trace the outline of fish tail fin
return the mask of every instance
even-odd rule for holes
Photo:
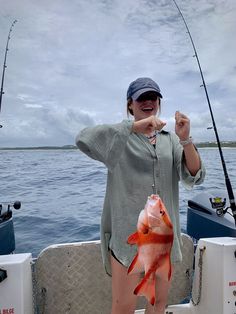
[[[136,295],[140,295],[145,296],[148,301],[149,301],[151,305],[153,305],[155,304],[156,294],[156,278],[155,273],[151,272],[148,272],[136,288],[135,287],[134,294]]]
[[[143,271],[144,269],[143,265],[140,260],[139,258],[139,254],[137,253],[130,265],[128,269],[128,274],[133,273],[139,273]]]

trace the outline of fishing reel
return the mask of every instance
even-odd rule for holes
[[[13,253],[15,249],[15,238],[13,221],[12,216],[12,212],[11,207],[12,207],[17,210],[21,208],[21,202],[17,201],[13,202],[15,203],[1,203],[0,206],[0,240],[1,238],[0,245],[0,255],[5,255]],[[1,268],[0,271],[0,281],[5,279],[6,278],[4,272],[1,272]]]
[[[227,198],[215,197],[213,198],[209,198],[209,199],[211,203],[212,208],[217,210],[216,211],[217,216],[221,217],[221,216],[225,215],[230,207],[226,207],[225,209],[226,199]]]
[[[0,223],[4,222],[10,219],[11,217],[12,219],[12,212],[11,207],[12,207],[17,210],[21,208],[21,203],[20,201],[16,201],[13,203],[1,203],[0,206]],[[4,206],[8,207],[7,208],[7,210],[3,211]]]

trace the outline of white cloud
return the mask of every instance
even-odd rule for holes
[[[1,9],[0,30],[0,38],[7,38],[10,24],[16,17],[19,21],[12,31],[5,80],[5,89],[0,120],[4,127],[0,132],[0,146],[35,145],[58,145],[71,143],[77,132],[84,126],[99,123],[115,123],[126,117],[126,102],[125,95],[129,82],[139,76],[151,76],[160,84],[164,97],[161,116],[167,117],[168,125],[173,129],[173,115],[176,110],[181,110],[191,117],[192,132],[198,140],[207,140],[213,138],[214,133],[205,129],[211,122],[208,108],[197,65],[190,42],[183,23],[172,1],[131,0],[121,1],[74,0],[70,1],[62,0],[56,1],[16,0],[6,1],[0,0]],[[231,0],[187,0],[177,1],[188,24],[199,54],[213,109],[223,139],[235,139],[235,129],[236,63],[234,55],[236,48],[235,36],[236,22],[236,2]],[[5,41],[0,42],[0,52],[3,60]]]
[[[24,104],[24,105],[26,108],[30,108],[37,109],[42,108],[42,105],[36,104],[26,104],[28,103]]]

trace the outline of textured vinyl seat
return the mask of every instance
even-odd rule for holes
[[[34,265],[33,277],[35,305],[35,312],[41,314],[109,314],[111,307],[111,278],[105,272],[102,263],[100,247],[100,241],[85,242],[62,244],[50,246],[41,252]],[[182,234],[183,246],[183,261],[175,266],[175,270],[168,300],[168,304],[177,304],[190,295],[191,287],[191,278],[193,267],[194,249],[192,240],[188,235]],[[145,307],[145,302],[144,298],[140,298],[137,309]]]

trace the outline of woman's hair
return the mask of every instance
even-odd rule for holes
[[[133,98],[129,98],[127,101],[127,116],[128,118],[130,113],[133,117],[133,111],[130,106],[131,105],[133,100],[131,99]],[[161,112],[161,100],[159,97],[159,115]]]
[[[132,105],[132,100],[130,97],[127,101],[127,115],[129,118],[129,114],[133,115],[133,111],[130,107],[131,103]]]

